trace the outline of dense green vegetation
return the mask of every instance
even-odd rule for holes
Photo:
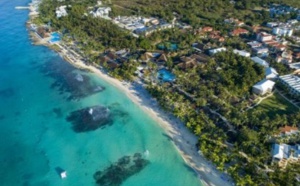
[[[87,13],[87,5],[78,3],[72,5],[72,7],[68,7],[68,15],[57,20],[55,13],[55,8],[59,5],[55,5],[51,0],[45,0],[45,1],[40,8],[41,16],[39,17],[40,21],[46,23],[50,23],[53,28],[64,31],[65,33],[69,33],[78,43],[82,44],[84,50],[89,53],[96,48],[101,51],[102,50],[109,46],[111,48],[136,48],[138,43],[137,40],[128,33],[120,29],[110,21],[102,19],[94,18],[91,16],[84,15]]]
[[[140,13],[153,16],[158,16],[167,20],[172,20],[174,16],[174,12],[184,21],[192,25],[193,26],[197,26],[205,24],[216,26],[224,21],[224,18],[233,17],[243,20],[251,25],[262,23],[266,19],[270,18],[269,13],[263,8],[265,8],[272,3],[284,3],[291,6],[296,7],[300,7],[300,2],[296,0],[237,0],[236,3],[233,3],[229,0],[183,0],[177,1],[171,0],[167,1],[155,0],[133,0],[127,1],[111,0],[112,4],[118,9],[113,13],[117,15],[123,12],[127,9],[131,13],[136,14]]]
[[[199,137],[199,148],[203,154],[216,164],[218,169],[222,170],[226,169],[232,176],[238,185],[280,185],[284,182],[283,178],[286,178],[286,174],[290,174],[291,178],[291,183],[295,183],[295,174],[294,170],[300,170],[299,165],[288,167],[289,171],[278,171],[277,164],[271,164],[270,151],[271,144],[270,137],[278,132],[278,128],[287,124],[292,125],[297,125],[300,115],[297,109],[286,103],[284,99],[275,95],[276,101],[272,97],[261,105],[253,109],[246,111],[245,110],[250,104],[249,102],[251,95],[250,87],[264,75],[262,69],[247,59],[236,55],[230,52],[221,53],[215,57],[215,61],[211,61],[201,68],[200,67],[186,72],[176,71],[177,77],[176,86],[158,85],[149,85],[148,89],[151,94],[156,97],[163,108],[172,112],[183,121],[190,130]],[[267,172],[267,167],[276,170],[275,172]],[[219,114],[226,118],[227,121],[218,116]],[[281,109],[285,108],[284,113]],[[179,86],[181,91],[177,90]]]
[[[116,26],[110,21],[91,17],[87,14],[89,6],[94,6],[98,0],[66,0],[62,2],[50,0],[43,0],[40,9],[40,15],[35,22],[49,25],[53,28],[61,31],[64,35],[64,40],[71,40],[83,53],[90,60],[87,62],[101,64],[106,68],[107,64],[101,61],[100,56],[105,51],[110,49],[115,50],[126,48],[134,55],[109,73],[118,78],[133,80],[133,74],[138,64],[136,60],[141,52],[156,50],[157,43],[170,42],[178,43],[178,51],[163,51],[169,55],[166,65],[176,76],[176,82],[161,84],[150,80],[147,89],[158,101],[163,108],[169,111],[182,120],[185,124],[199,139],[198,147],[205,156],[216,164],[218,169],[227,171],[234,179],[238,185],[295,185],[295,175],[300,169],[300,165],[292,165],[283,171],[270,161],[271,136],[278,131],[278,128],[287,124],[295,126],[299,124],[300,115],[296,109],[276,94],[262,102],[263,103],[254,109],[246,110],[255,103],[255,97],[251,92],[251,87],[264,77],[264,69],[254,63],[249,59],[234,54],[230,49],[248,49],[245,42],[254,35],[250,35],[244,38],[236,37],[227,37],[224,43],[201,37],[193,32],[203,25],[209,25],[220,31],[221,35],[226,35],[236,26],[224,24],[224,18],[232,17],[241,19],[249,25],[260,24],[271,19],[266,9],[270,3],[283,3],[300,7],[300,1],[294,0],[286,0],[282,1],[276,0],[237,0],[234,5],[228,0],[164,0],[139,0],[123,1],[113,0],[105,2],[113,7],[111,16],[136,14],[156,16],[169,20],[173,20],[174,14],[179,20],[193,25],[193,30],[181,30],[177,28],[156,32],[147,37],[136,38],[126,31]],[[190,45],[195,42],[204,43],[216,47],[222,45],[227,47],[230,51],[220,53],[209,59],[209,61],[190,69],[180,70],[174,63],[182,56],[187,56],[194,52]],[[58,19],[55,15],[55,8],[67,4],[71,4],[67,9],[69,15]],[[284,65],[271,61],[271,65],[275,67],[280,73],[286,73],[290,70]],[[147,72],[149,76],[155,76],[157,67],[155,63],[149,62]],[[279,19],[288,19],[284,16]],[[268,168],[276,171],[268,171]]]

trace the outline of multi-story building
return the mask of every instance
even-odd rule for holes
[[[293,29],[285,26],[283,27],[275,27],[272,29],[272,33],[275,35],[282,36],[287,36],[291,37],[293,33]]]
[[[259,32],[261,33],[257,34],[257,40],[261,42],[269,41],[273,39],[273,36],[272,35],[265,32]]]
[[[300,77],[297,76],[293,74],[289,74],[287,75],[279,76],[279,81],[289,88],[290,92],[291,93],[296,95],[300,95]]]

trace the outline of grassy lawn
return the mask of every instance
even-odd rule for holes
[[[271,118],[272,118],[277,114],[281,115],[282,114],[289,114],[298,111],[298,108],[297,108],[280,95],[278,93],[274,93],[271,97],[269,97],[261,102],[255,109],[259,109],[260,110]]]

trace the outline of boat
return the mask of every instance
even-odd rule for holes
[[[15,9],[30,9],[30,7],[26,6],[16,6]]]
[[[82,75],[80,74],[76,74],[75,78],[77,78],[75,79],[81,82],[83,82],[83,80],[84,80]]]
[[[146,157],[149,156],[149,150],[146,150],[144,153],[144,154]]]
[[[61,179],[67,178],[67,172],[65,171],[61,172],[60,175]]]

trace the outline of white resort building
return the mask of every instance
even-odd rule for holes
[[[273,36],[272,35],[265,32],[261,32],[257,34],[257,41],[263,42],[272,40],[273,38]]]
[[[289,27],[285,26],[281,26],[283,27],[276,27],[272,29],[272,33],[275,35],[282,36],[290,36],[288,37],[292,36],[293,32],[293,29]]]
[[[258,57],[252,57],[251,60],[256,63],[265,67],[266,68],[270,67],[269,66],[269,63],[268,63],[264,60]]]
[[[241,56],[245,57],[249,57],[252,55],[248,52],[243,50],[240,50],[234,49],[233,52],[234,53]]]
[[[131,31],[133,35],[138,37],[138,35],[144,35],[146,36],[154,32],[159,30],[168,29],[173,27],[173,24],[167,23],[166,21],[151,17],[149,18],[137,16],[119,16],[115,18],[112,21],[120,27],[125,29]]]
[[[268,68],[266,68],[265,71],[265,75],[266,79],[268,79],[273,80],[277,78],[278,74],[276,70],[274,68],[270,67]]]
[[[56,17],[59,18],[65,16],[67,16],[68,15],[66,9],[67,6],[65,5],[63,6],[59,6],[61,7],[56,8]]]
[[[220,52],[226,51],[227,49],[223,47],[219,48],[209,50],[209,54],[212,55],[214,55]]]
[[[109,18],[109,13],[111,10],[111,8],[109,7],[100,7],[95,11],[91,11],[90,14],[94,17]]]
[[[278,162],[280,167],[284,168],[287,164],[288,162],[295,163],[299,162],[300,154],[300,145],[298,144],[293,146],[285,144],[274,144],[272,148],[272,155],[273,161],[274,161]]]
[[[263,95],[267,93],[272,91],[274,87],[275,84],[276,83],[270,80],[265,79],[255,84],[252,88],[253,93],[260,95]]]

